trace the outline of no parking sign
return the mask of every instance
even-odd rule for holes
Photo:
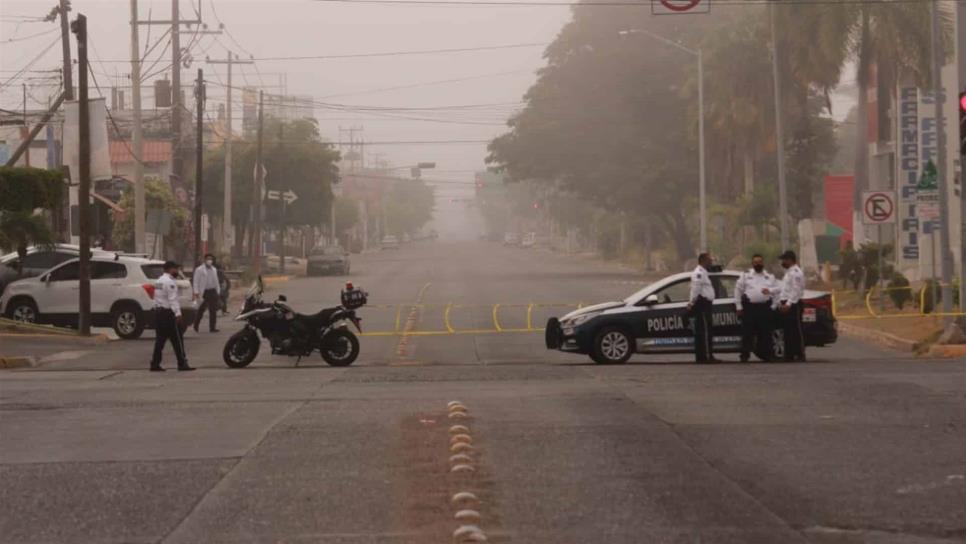
[[[863,224],[868,225],[891,224],[896,222],[896,216],[895,193],[888,191],[867,191],[863,193]]]

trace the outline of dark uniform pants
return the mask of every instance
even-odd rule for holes
[[[166,343],[170,341],[176,356],[179,367],[187,366],[187,361],[181,331],[177,324],[174,312],[170,309],[156,308],[156,338],[153,355],[151,362],[151,367],[160,367],[162,359],[162,352]]]
[[[753,350],[762,360],[770,360],[773,356],[772,340],[773,314],[770,302],[754,303],[743,301],[743,309],[741,320],[742,337],[741,342],[741,359],[748,359]]]
[[[216,328],[217,313],[221,305],[220,295],[217,289],[208,289],[202,295],[203,301],[199,307],[194,322],[194,328],[197,329],[207,308],[209,315],[209,330],[213,332]]]
[[[694,342],[695,358],[697,362],[710,362],[713,358],[712,301],[699,297],[695,302],[692,308],[692,316],[694,320]]]
[[[780,313],[784,335],[784,357],[786,361],[805,358],[804,338],[802,324],[803,307],[801,302],[790,305],[790,310],[786,313]]]

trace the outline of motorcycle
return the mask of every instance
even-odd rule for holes
[[[357,336],[349,330],[347,323],[352,323],[361,334],[361,319],[356,316],[355,310],[366,304],[368,293],[356,288],[349,281],[341,294],[342,305],[324,309],[312,316],[296,313],[287,302],[285,295],[280,295],[275,302],[263,302],[264,285],[260,277],[247,293],[242,311],[235,317],[235,321],[246,321],[247,325],[228,339],[223,351],[223,360],[230,368],[244,368],[257,357],[261,342],[258,333],[269,342],[272,354],[292,356],[300,359],[318,350],[325,361],[332,366],[349,366],[358,358],[360,347]]]

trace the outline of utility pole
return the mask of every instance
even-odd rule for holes
[[[131,18],[131,73],[133,119],[132,142],[133,146],[132,151],[134,163],[134,185],[135,197],[134,212],[135,234],[135,253],[146,253],[146,242],[145,219],[146,210],[143,161],[143,135],[140,88],[141,82],[138,18],[138,7],[137,0],[130,0]]]
[[[943,114],[944,96],[942,85],[941,69],[946,54],[942,44],[939,9],[938,2],[931,2],[932,74],[932,81],[937,137],[937,183],[940,207],[940,216],[939,220],[940,240],[941,287],[944,321],[947,327],[953,324],[950,314],[952,310],[952,293],[951,286],[953,265],[951,251],[949,224],[949,208],[946,169],[946,148],[945,127]]]
[[[779,42],[776,32],[776,17],[774,4],[769,2],[769,10],[772,40],[772,61],[775,103],[775,137],[779,192],[779,219],[781,246],[783,251],[789,249],[787,194],[785,167],[785,157],[782,112],[781,79],[779,65]]]
[[[181,151],[181,110],[182,106],[181,99],[181,65],[180,28],[179,0],[172,0],[171,38],[172,60],[172,83],[171,114],[172,148],[172,173],[180,182],[183,174],[182,170],[183,166]]]
[[[225,64],[227,68],[226,107],[227,135],[225,139],[224,192],[222,235],[223,247],[231,251],[233,235],[232,208],[232,141],[233,135],[232,92],[233,88],[232,77],[232,64],[254,64],[253,60],[241,60],[229,50],[225,61],[207,59],[207,64]]]
[[[81,335],[88,336],[90,332],[91,319],[90,280],[90,194],[91,176],[90,168],[91,152],[88,89],[87,19],[83,14],[79,14],[71,26],[77,40],[79,84],[79,174],[78,202],[79,216],[79,317],[78,328]]]
[[[254,230],[252,239],[254,248],[252,252],[253,262],[252,266],[256,276],[260,274],[261,270],[261,239],[262,217],[262,193],[264,180],[263,175],[264,172],[262,151],[263,141],[263,91],[259,91],[259,102],[257,136],[254,192],[253,196],[254,222]]]
[[[195,93],[197,112],[196,141],[196,162],[194,215],[194,240],[195,246],[194,263],[197,267],[201,262],[201,252],[203,197],[203,121],[205,97],[205,88],[203,70],[198,68]]]
[[[73,100],[74,98],[69,35],[68,12],[70,8],[69,0],[59,0],[59,17],[61,30],[62,46],[63,68],[63,83],[66,100]]]

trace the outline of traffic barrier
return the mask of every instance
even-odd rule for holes
[[[853,290],[831,290],[832,314],[837,320],[846,320],[890,318],[954,317],[966,316],[962,303],[956,311],[949,312],[935,311],[925,311],[931,306],[928,302],[929,292],[927,283],[917,289],[911,286],[881,288],[877,285],[864,292]],[[893,300],[885,301],[883,297],[889,297],[889,293],[909,291],[908,304],[899,310]],[[850,308],[850,313],[843,313],[842,308]],[[886,306],[891,306],[893,310],[887,310]]]
[[[532,303],[462,304],[449,302],[436,304],[418,303],[392,304],[368,304],[365,309],[391,311],[392,329],[365,330],[361,335],[371,337],[469,335],[520,333],[530,333],[543,332],[543,326],[535,326],[534,314],[540,310],[559,309],[568,310],[582,307],[582,303]],[[461,328],[454,324],[454,316],[460,310],[469,310],[472,317],[474,311],[486,311],[491,328],[476,326]],[[404,327],[403,316],[410,316],[416,311],[420,312],[420,321],[437,321],[441,326],[436,328],[420,329],[418,322],[415,326],[407,322]],[[524,324],[516,327],[506,324],[514,321]],[[364,319],[371,321],[372,317],[367,318],[363,315]]]

